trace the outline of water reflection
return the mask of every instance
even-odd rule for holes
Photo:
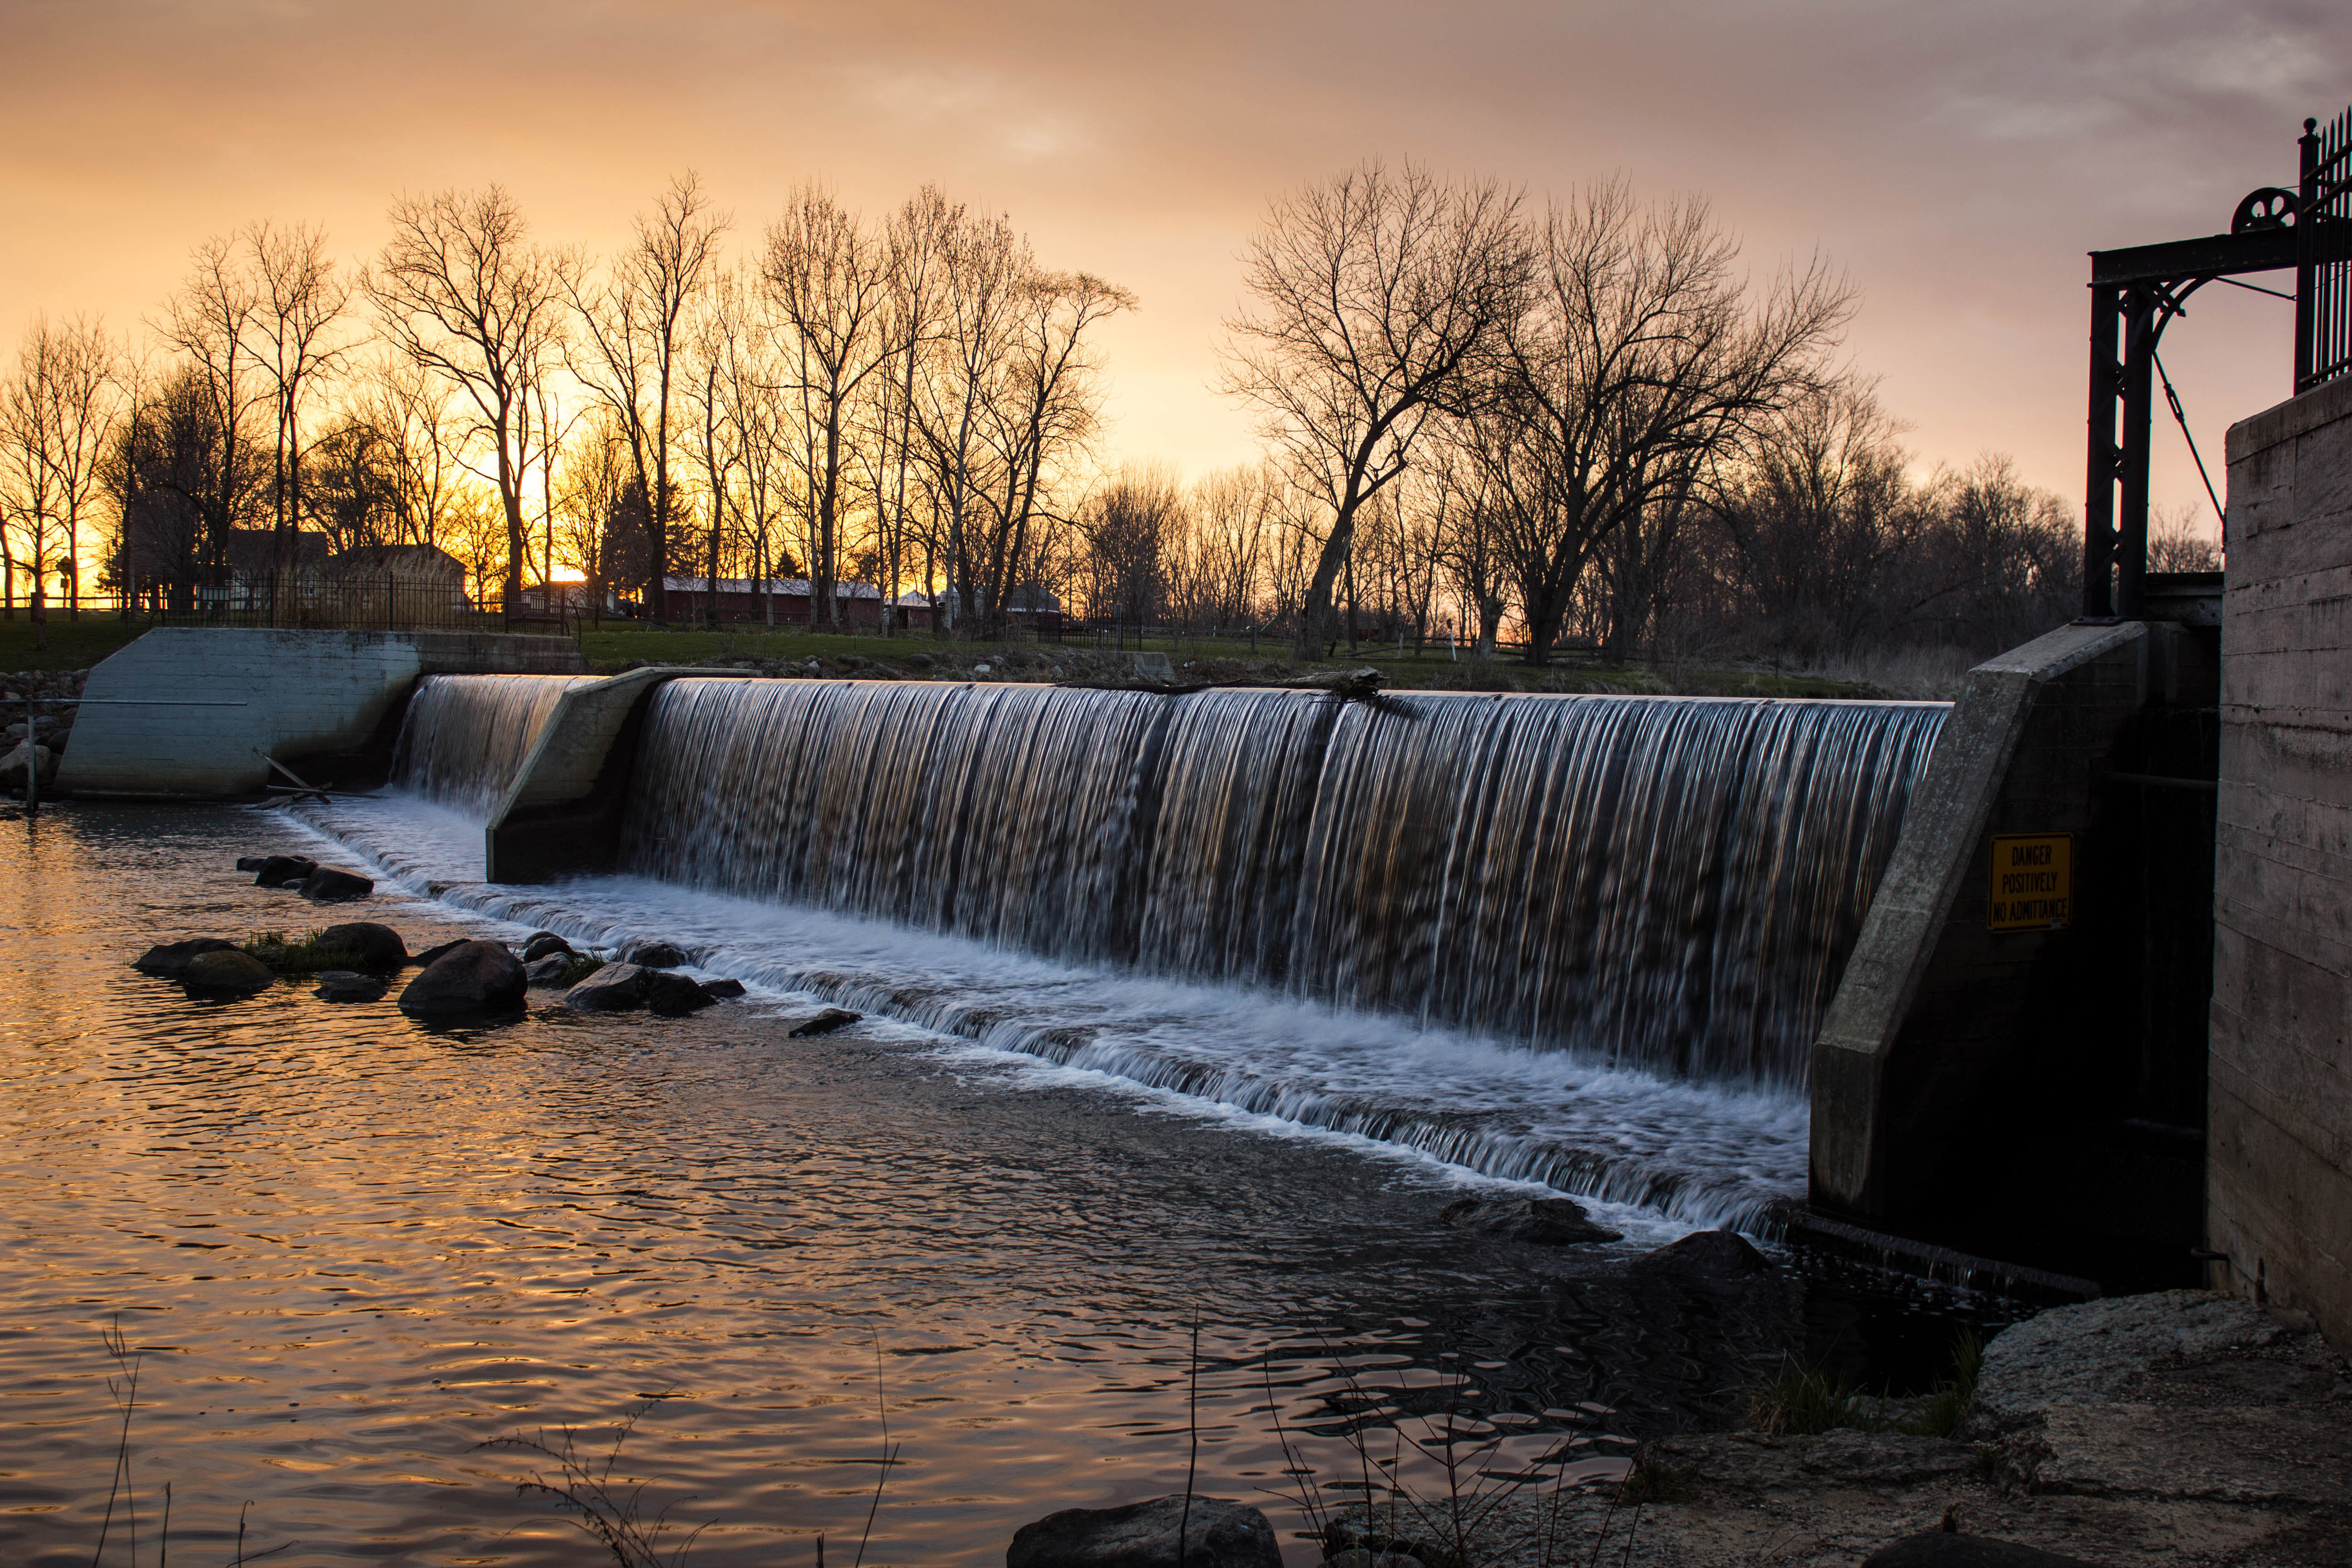
[[[1797,1286],[1738,1299],[1629,1284],[1619,1256],[1580,1263],[1436,1228],[1448,1178],[1436,1167],[1339,1137],[1271,1136],[1097,1076],[1001,1057],[897,1024],[793,1042],[760,1005],[730,1005],[686,1020],[583,1018],[543,1007],[510,1026],[430,1031],[383,1004],[334,1006],[282,984],[247,1003],[200,1002],[125,966],[152,939],[325,924],[319,912],[230,873],[236,855],[318,847],[297,824],[240,809],[78,805],[0,836],[0,947],[13,979],[0,1011],[0,1211],[8,1230],[0,1324],[9,1376],[0,1432],[0,1558],[28,1563],[89,1561],[121,1433],[100,1331],[117,1321],[142,1366],[129,1457],[146,1562],[161,1484],[172,1482],[173,1550],[226,1558],[248,1499],[254,1547],[299,1542],[274,1563],[580,1563],[582,1538],[512,1492],[523,1467],[488,1440],[570,1428],[591,1449],[637,1414],[617,1468],[704,1531],[698,1563],[810,1562],[814,1531],[854,1540],[869,1505],[886,1419],[901,1453],[887,1479],[869,1563],[993,1563],[1018,1524],[1056,1507],[1129,1501],[1180,1487],[1197,1423],[1201,1490],[1239,1498],[1284,1484],[1273,1413],[1337,1475],[1346,1430],[1445,1401],[1514,1440],[1495,1468],[1623,1449],[1623,1439],[1719,1415],[1726,1392],[1801,1331]],[[392,893],[335,918],[381,918],[422,941],[467,923],[448,906]]]

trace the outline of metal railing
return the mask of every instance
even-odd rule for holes
[[[2300,141],[2302,170],[2296,219],[2298,264],[2297,300],[2296,391],[2304,391],[2352,371],[2352,260],[2330,253],[2341,248],[2323,243],[2339,226],[2352,225],[2352,107],[2321,129],[2312,121]]]

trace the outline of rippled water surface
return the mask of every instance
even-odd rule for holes
[[[171,1482],[173,1552],[226,1560],[245,1509],[247,1550],[296,1542],[270,1562],[585,1563],[586,1541],[515,1489],[527,1457],[484,1444],[522,1434],[602,1453],[634,1415],[616,1468],[699,1537],[695,1563],[811,1563],[817,1531],[849,1552],[873,1510],[872,1563],[988,1563],[1027,1519],[1180,1489],[1196,1424],[1200,1491],[1242,1498],[1285,1484],[1276,1414],[1329,1475],[1346,1426],[1449,1405],[1481,1430],[1520,1433],[1507,1465],[1551,1455],[1604,1474],[1633,1436],[1720,1417],[1727,1390],[1854,1305],[1791,1285],[1735,1300],[1627,1278],[1628,1258],[1691,1226],[1660,1208],[1603,1205],[1628,1241],[1578,1256],[1444,1230],[1433,1215],[1477,1176],[1405,1148],[992,1045],[966,1012],[911,1007],[815,1041],[785,1037],[815,1003],[806,971],[911,994],[912,976],[1042,1014],[1053,997],[1174,1060],[1217,1055],[1334,1079],[1370,1060],[1365,1021],[1281,1016],[1243,998],[1201,1022],[1199,995],[1076,975],[876,928],[746,910],[615,880],[509,901],[494,889],[422,890],[435,868],[462,874],[467,827],[399,802],[341,807],[314,824],[245,808],[77,805],[0,830],[1,1110],[0,1257],[0,1561],[90,1562],[124,1430],[101,1333],[118,1324],[139,1378],[125,1449],[142,1563],[152,1561],[163,1485]],[[201,1002],[126,966],[150,941],[325,924],[320,912],[230,871],[238,854],[316,853],[383,876],[378,897],[338,917],[384,920],[421,947],[463,930],[514,937],[497,911],[574,930],[701,925],[763,989],[687,1020],[568,1016],[542,992],[526,1019],[489,1028],[429,1029],[382,1004],[335,1007],[285,985],[247,1002]],[[1598,1128],[1561,1087],[1643,1103],[1660,1128],[1680,1104],[1717,1184],[1785,1184],[1789,1111],[1639,1087],[1466,1041],[1453,1067],[1508,1129]],[[1626,1133],[1646,1158],[1684,1158],[1657,1129]],[[886,1423],[898,1458],[873,1504]],[[108,1560],[129,1562],[118,1494]],[[1286,1537],[1304,1521],[1261,1496]]]

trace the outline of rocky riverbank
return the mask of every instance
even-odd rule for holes
[[[1621,1492],[1518,1493],[1486,1514],[1466,1560],[1504,1568],[1591,1560],[1653,1568],[1731,1568],[1735,1565],[1975,1564],[2009,1568],[2189,1563],[2262,1568],[2352,1563],[2352,1373],[2304,1315],[2201,1292],[2178,1291],[2052,1309],[1992,1340],[1963,1429],[1951,1438],[1847,1429],[1800,1436],[1746,1431],[1672,1437],[1649,1446]],[[1444,1538],[1444,1503],[1345,1510],[1345,1542],[1383,1548]]]

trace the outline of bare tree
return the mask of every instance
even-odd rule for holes
[[[268,395],[248,352],[249,334],[260,305],[258,289],[232,237],[214,237],[195,247],[189,279],[170,301],[158,335],[186,356],[199,373],[201,387],[210,405],[210,421],[224,448],[214,471],[220,489],[202,499],[204,528],[198,569],[216,585],[226,581],[230,535],[240,500],[234,488],[249,468],[243,452],[249,417]]]
[[[714,210],[696,172],[674,178],[650,216],[636,220],[635,244],[612,260],[604,284],[591,288],[578,268],[566,268],[567,288],[582,325],[583,353],[573,361],[573,369],[617,416],[630,451],[639,489],[648,500],[645,602],[648,616],[660,614],[663,577],[671,566],[675,486],[671,477],[672,418],[691,304],[710,280],[731,217]]]
[[[1319,655],[1328,647],[1332,589],[1351,546],[1359,508],[1402,472],[1427,418],[1439,412],[1467,413],[1475,402],[1504,333],[1524,308],[1531,258],[1517,216],[1519,197],[1493,181],[1450,184],[1410,162],[1395,175],[1375,162],[1276,202],[1246,251],[1246,281],[1257,308],[1234,321],[1223,389],[1259,406],[1269,435],[1300,474],[1312,476],[1333,512],[1307,590],[1298,637],[1301,656]]]
[[[1642,209],[1622,181],[1593,186],[1548,215],[1529,308],[1507,322],[1507,375],[1480,419],[1476,449],[1488,473],[1533,663],[1544,663],[1595,546],[1687,488],[1696,467],[1734,444],[1747,426],[1824,378],[1823,361],[1852,309],[1852,290],[1820,264],[1776,276],[1753,309],[1732,267],[1738,247],[1695,200]]]
[[[78,618],[82,579],[87,568],[82,548],[103,483],[103,461],[119,412],[118,353],[99,321],[79,317],[60,326],[42,319],[25,339],[15,373],[0,390],[0,494],[12,500],[17,535],[32,580],[36,626],[45,621],[44,574],[54,570],[65,583],[69,617]]]
[[[244,235],[251,263],[256,307],[247,320],[253,341],[248,352],[268,382],[274,405],[274,563],[281,574],[294,566],[294,535],[301,527],[304,448],[299,431],[305,399],[346,352],[331,337],[348,303],[349,289],[335,275],[323,232],[303,226],[278,230],[265,222],[253,225]]]
[[[475,437],[490,447],[491,474],[506,525],[507,554],[502,582],[504,605],[510,616],[519,607],[525,556],[523,494],[530,449],[527,393],[543,373],[556,334],[562,286],[556,259],[529,242],[526,222],[504,188],[493,184],[485,191],[398,198],[389,215],[394,235],[361,284],[374,302],[385,338],[409,362],[443,378],[472,406]]]

